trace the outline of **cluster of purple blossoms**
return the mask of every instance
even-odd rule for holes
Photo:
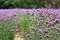
[[[33,30],[33,32],[30,33],[34,35],[35,33],[34,31],[38,31],[39,34],[38,34],[40,39],[42,39],[43,37],[42,37],[42,33],[46,33],[44,34],[44,37],[48,37],[49,35],[48,35],[49,31],[51,28],[48,28],[47,27],[45,28],[46,25],[45,25],[45,21],[48,26],[54,26],[55,24],[60,22],[60,9],[45,9],[45,8],[39,8],[39,9],[0,9],[0,20],[7,20],[7,19],[11,19],[12,18],[12,19],[16,17],[20,14],[24,13],[25,14],[33,15],[33,14],[41,18],[41,19],[39,19],[38,24],[40,27],[38,28],[37,27],[35,28],[35,27],[32,27],[31,30]],[[29,34],[26,35],[26,37],[31,39],[32,36]],[[60,32],[60,29],[59,28],[52,28],[52,29],[56,29],[58,32]],[[45,18],[49,17],[48,18],[50,18],[50,21],[45,20]],[[47,17],[45,17],[47,13],[48,14]],[[14,29],[13,30],[14,26],[13,27],[11,31],[13,31]],[[20,30],[16,29],[16,32]],[[20,32],[21,35],[24,35]],[[37,15],[37,14],[39,14]],[[41,28],[43,28],[41,29]],[[46,29],[44,30],[44,29]],[[23,36],[22,36],[23,37]]]
[[[40,16],[44,17],[42,16],[46,16],[44,15],[48,13],[49,14],[57,15],[56,18],[59,18],[60,16],[60,9],[47,9],[43,8],[35,9],[22,9],[16,8],[18,9],[0,9],[0,17],[3,18],[11,18],[16,16],[17,14],[22,13],[28,14],[28,12],[31,16],[34,12],[34,14],[39,13],[40,15]]]

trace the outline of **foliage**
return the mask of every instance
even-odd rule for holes
[[[58,0],[0,0],[0,6],[1,4],[0,8],[36,8],[45,7],[49,8],[47,7],[52,8],[50,7],[54,8],[58,8],[60,5],[60,1]]]
[[[36,18],[35,16],[28,15],[24,14],[20,14],[19,16],[20,20],[19,23],[20,21],[20,28],[22,28],[22,29],[27,31],[27,33],[30,33],[30,28],[35,26]]]
[[[59,35],[60,34],[59,26],[58,26],[60,23],[56,22],[59,21],[59,19],[55,19],[56,16],[58,15],[56,15],[54,16],[54,14],[49,14],[49,13],[46,13],[46,14],[45,13],[43,14],[41,13],[39,14],[37,13],[38,15],[36,15],[37,17],[35,18],[36,21],[34,21],[33,17],[36,17],[34,16],[32,17],[32,16],[29,15],[25,15],[24,14],[19,16],[20,19],[22,19],[19,22],[20,23],[20,27],[22,27],[23,29],[26,29],[26,31],[24,32],[25,35],[24,35],[25,40],[40,40],[41,39],[41,40],[53,40],[53,39],[56,39],[57,40],[58,39],[59,40],[60,38],[59,38],[60,36]],[[34,26],[29,26],[31,21],[33,22],[33,21],[36,22],[35,25],[33,23],[30,24],[34,25]],[[31,18],[31,21],[28,20]],[[27,32],[26,34],[25,32]],[[36,18],[38,18],[36,19]],[[44,15],[45,14],[45,15]],[[53,20],[54,19],[54,20]]]
[[[49,15],[49,14],[45,14],[45,16],[41,16],[44,15],[44,14],[41,13],[42,15],[40,15],[37,13],[38,15],[20,14],[18,17],[19,18],[19,21],[15,21],[14,19],[12,23],[12,20],[11,21],[2,21],[0,22],[0,32],[2,32],[0,33],[1,36],[0,37],[1,40],[13,40],[15,35],[15,31],[11,31],[11,26],[15,25],[14,26],[17,26],[19,29],[18,31],[16,31],[17,33],[19,33],[19,35],[22,35],[22,34],[20,34],[20,30],[22,31],[26,31],[23,33],[24,35],[23,35],[24,37],[23,37],[25,40],[39,40],[42,39],[42,40],[45,40],[46,39],[46,40],[53,40],[53,39],[56,39],[57,40],[58,39],[59,40],[60,39],[60,36],[59,35],[60,35],[60,29],[59,28],[60,23],[58,21],[59,21],[59,19],[51,20],[51,19],[54,19],[52,18],[53,15],[51,14]],[[21,30],[21,29],[23,29],[23,30]],[[46,23],[46,22],[48,22]],[[20,28],[22,28],[20,29]],[[48,16],[48,17],[47,17]],[[55,17],[55,16],[54,16]],[[14,27],[13,27],[14,28]]]
[[[1,21],[0,24],[0,40],[13,40],[14,38],[14,34],[15,36],[14,32],[11,31],[12,22],[7,22]]]

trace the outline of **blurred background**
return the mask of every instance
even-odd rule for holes
[[[6,7],[6,9],[11,8],[43,8],[41,7],[48,8],[60,8],[60,0],[0,0],[0,9],[3,9],[1,8],[5,9]]]

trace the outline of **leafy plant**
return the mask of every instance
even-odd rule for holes
[[[30,28],[34,26],[35,26],[35,20],[36,22],[35,16],[28,15],[24,14],[20,14],[19,17],[21,20],[19,21],[20,23],[20,28],[25,29],[29,34],[30,32]]]
[[[13,40],[14,38],[14,34],[15,36],[14,32],[11,31],[12,22],[6,22],[2,21],[1,23],[0,21],[0,40]]]

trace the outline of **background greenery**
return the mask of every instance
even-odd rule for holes
[[[58,8],[60,5],[60,0],[0,0],[0,8],[37,8],[44,7],[49,8],[47,7],[52,8],[50,7],[54,8]]]

